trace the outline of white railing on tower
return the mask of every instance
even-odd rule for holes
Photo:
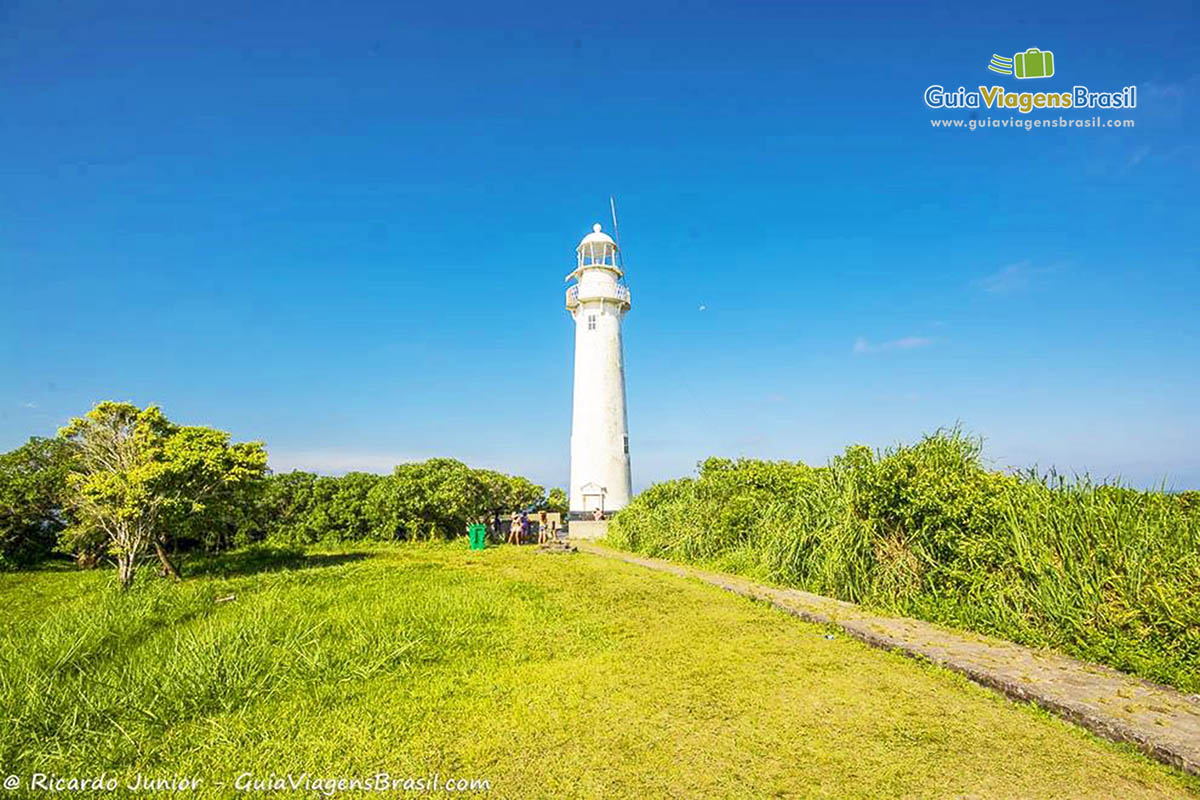
[[[580,301],[579,292],[579,285],[577,284],[567,288],[565,299],[567,308],[572,309],[578,306]],[[620,303],[626,306],[631,306],[631,294],[629,288],[621,283],[615,286],[615,299]],[[613,298],[613,295],[606,294],[602,294],[596,295],[586,295],[585,299],[596,299]]]

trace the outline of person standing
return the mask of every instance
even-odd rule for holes
[[[507,539],[507,543],[516,545],[520,545],[521,531],[521,522],[519,512],[514,511],[510,516],[509,527],[509,533]]]
[[[538,519],[538,544],[544,544],[550,541],[550,536],[548,514],[544,508],[539,512]]]

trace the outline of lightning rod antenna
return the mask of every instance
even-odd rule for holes
[[[612,216],[614,236],[614,240],[617,246],[617,251],[618,265],[624,273],[623,260],[623,252],[621,248],[619,237],[619,228],[617,222],[617,215],[615,205],[615,198],[610,195],[610,207]]]

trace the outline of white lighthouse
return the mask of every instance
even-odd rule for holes
[[[629,290],[624,284],[616,244],[597,222],[577,246],[577,267],[565,280],[576,282],[566,292],[566,306],[575,322],[574,376],[569,505],[573,515],[590,515],[597,509],[606,512],[616,511],[628,504],[631,494],[631,483],[621,326],[624,315],[631,307]]]

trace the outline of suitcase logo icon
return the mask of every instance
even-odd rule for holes
[[[1014,54],[1014,74],[1019,79],[1042,78],[1054,76],[1054,59],[1052,51],[1041,51],[1036,48],[1030,48],[1023,53]]]
[[[1050,51],[1043,51],[1037,48],[1030,48],[1025,51],[1017,53],[1011,58],[994,54],[989,62],[988,69],[994,72],[1007,75],[1013,75],[1019,79],[1046,78],[1054,75],[1054,54]]]

